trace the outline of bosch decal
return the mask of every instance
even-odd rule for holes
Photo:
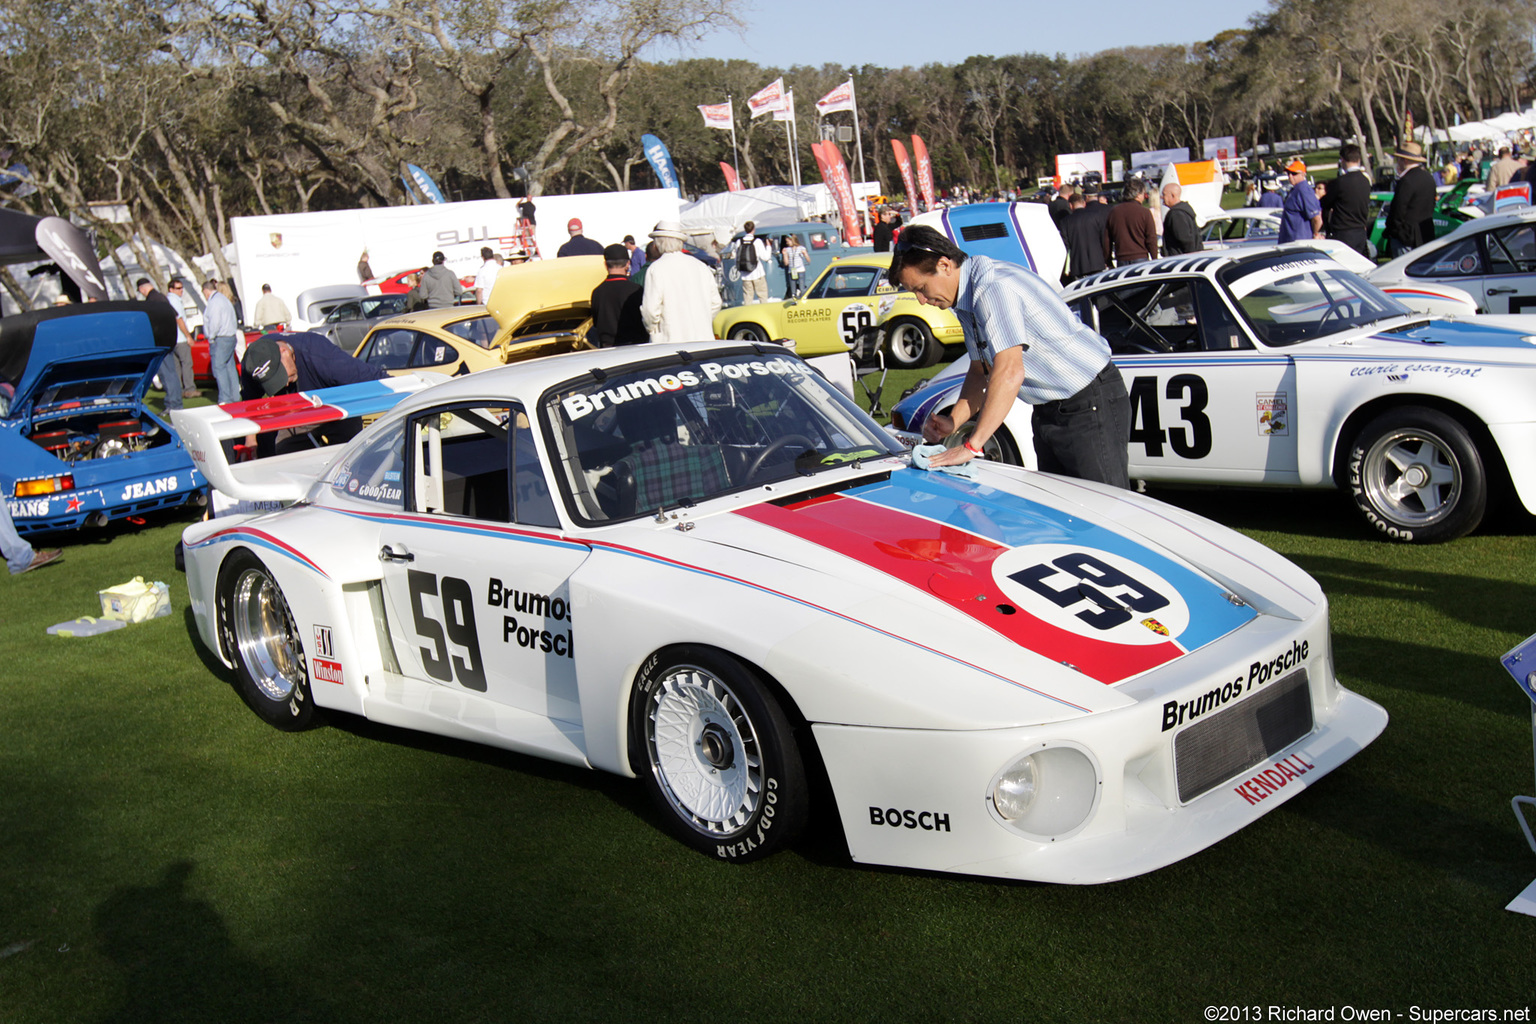
[[[893,808],[883,809],[876,806],[869,806],[870,824],[874,826],[886,826],[915,830],[951,832],[949,812],[921,811]]]
[[[1262,686],[1305,661],[1309,653],[1309,640],[1293,641],[1289,649],[1269,660],[1252,662],[1246,677],[1240,676],[1234,680],[1215,687],[1187,701],[1168,701],[1163,705],[1161,731],[1165,732],[1215,711],[1252,690]]]

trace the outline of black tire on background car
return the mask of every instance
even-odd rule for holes
[[[248,706],[269,724],[286,731],[300,731],[315,724],[317,714],[311,696],[308,672],[300,632],[278,583],[261,560],[246,550],[233,553],[221,567],[217,589],[217,620],[221,645],[236,665],[237,688]]]
[[[629,705],[632,763],[674,835],[709,856],[738,861],[756,860],[785,847],[805,825],[810,803],[805,768],[788,719],[767,686],[754,672],[726,653],[687,644],[652,654],[639,671]]]
[[[928,325],[919,319],[903,317],[882,325],[886,340],[888,366],[899,369],[916,369],[928,367],[938,360],[941,350]]]
[[[1005,427],[1000,427],[982,446],[983,457],[991,461],[1006,465],[1023,466],[1023,461],[1017,445]],[[952,447],[966,442],[973,434],[978,424],[973,420],[958,428],[950,437],[955,439]],[[947,446],[950,439],[946,439]]]
[[[731,325],[726,334],[727,340],[764,343],[771,341],[766,330],[757,323],[747,321]]]
[[[1488,502],[1488,474],[1481,454],[1468,430],[1454,418],[1431,408],[1408,406],[1387,411],[1369,422],[1357,435],[1351,446],[1343,480],[1357,509],[1374,529],[1390,539],[1416,543],[1436,543],[1460,538],[1480,525]]]

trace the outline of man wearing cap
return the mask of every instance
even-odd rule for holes
[[[445,266],[446,255],[440,251],[432,253],[432,266],[422,272],[418,286],[428,309],[446,308],[456,304],[459,298],[469,292],[460,283],[456,275]]]
[[[343,352],[329,338],[310,332],[301,332],[284,335],[265,335],[248,347],[241,363],[241,399],[249,400],[382,379],[388,375],[385,371]],[[261,434],[256,443],[259,457],[347,440],[356,434],[362,425],[359,417],[347,420],[321,424],[307,431],[295,433]]]
[[[644,343],[649,339],[640,311],[641,286],[629,278],[629,252],[623,244],[613,244],[605,247],[604,254],[607,276],[593,291],[591,297],[593,324],[589,337],[601,348]]]
[[[642,320],[653,343],[709,340],[713,338],[713,320],[722,303],[714,275],[702,262],[683,251],[686,235],[678,221],[662,219],[649,234],[660,254],[656,260],[647,265],[641,309]]]
[[[1320,203],[1311,184],[1307,180],[1307,165],[1299,158],[1286,165],[1286,170],[1291,187],[1282,204],[1282,216],[1279,231],[1279,242],[1283,244],[1288,242],[1323,238],[1323,221]]]
[[[1020,264],[968,255],[942,233],[928,226],[909,226],[896,244],[887,277],[899,289],[913,292],[920,303],[954,311],[961,324],[971,361],[951,416],[933,415],[922,427],[925,440],[936,443],[975,415],[978,423],[968,440],[929,459],[932,467],[962,464],[978,456],[1018,399],[1031,404],[1035,452],[1041,470],[1128,488],[1129,401],[1121,374],[1111,361],[1109,345],[1099,334],[1078,320],[1052,286]]]
[[[603,255],[604,249],[602,244],[583,235],[583,224],[579,218],[570,218],[567,227],[569,239],[557,249],[557,257],[588,255]]]
[[[1419,144],[1410,141],[1400,145],[1394,155],[1397,173],[1393,199],[1387,211],[1385,234],[1388,241],[1389,257],[1394,258],[1432,240],[1435,236],[1432,216],[1436,197],[1436,188],[1433,177],[1425,167],[1425,158]]]

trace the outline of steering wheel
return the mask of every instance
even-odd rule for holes
[[[800,442],[807,448],[815,450],[815,443],[803,434],[788,434],[773,441],[756,456],[746,471],[746,479],[750,481],[759,472],[770,457],[796,441]]]
[[[1330,302],[1329,307],[1319,319],[1317,323],[1320,329],[1339,309],[1344,311],[1339,317],[1342,323],[1352,312],[1347,300],[1335,300]]]

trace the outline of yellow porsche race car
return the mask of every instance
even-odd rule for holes
[[[888,365],[900,368],[926,367],[939,360],[945,345],[963,343],[963,331],[954,313],[919,304],[911,292],[898,291],[884,280],[891,259],[889,252],[846,257],[833,261],[800,298],[726,308],[716,315],[713,327],[717,338],[765,341],[787,338],[796,340],[796,351],[804,358],[849,349],[872,354],[882,346]]]
[[[586,335],[591,323],[591,293],[606,274],[601,256],[581,256],[505,267],[498,276],[487,305],[455,306],[400,315],[378,323],[358,346],[355,356],[398,375],[425,369],[455,376],[522,360],[588,348]]]

